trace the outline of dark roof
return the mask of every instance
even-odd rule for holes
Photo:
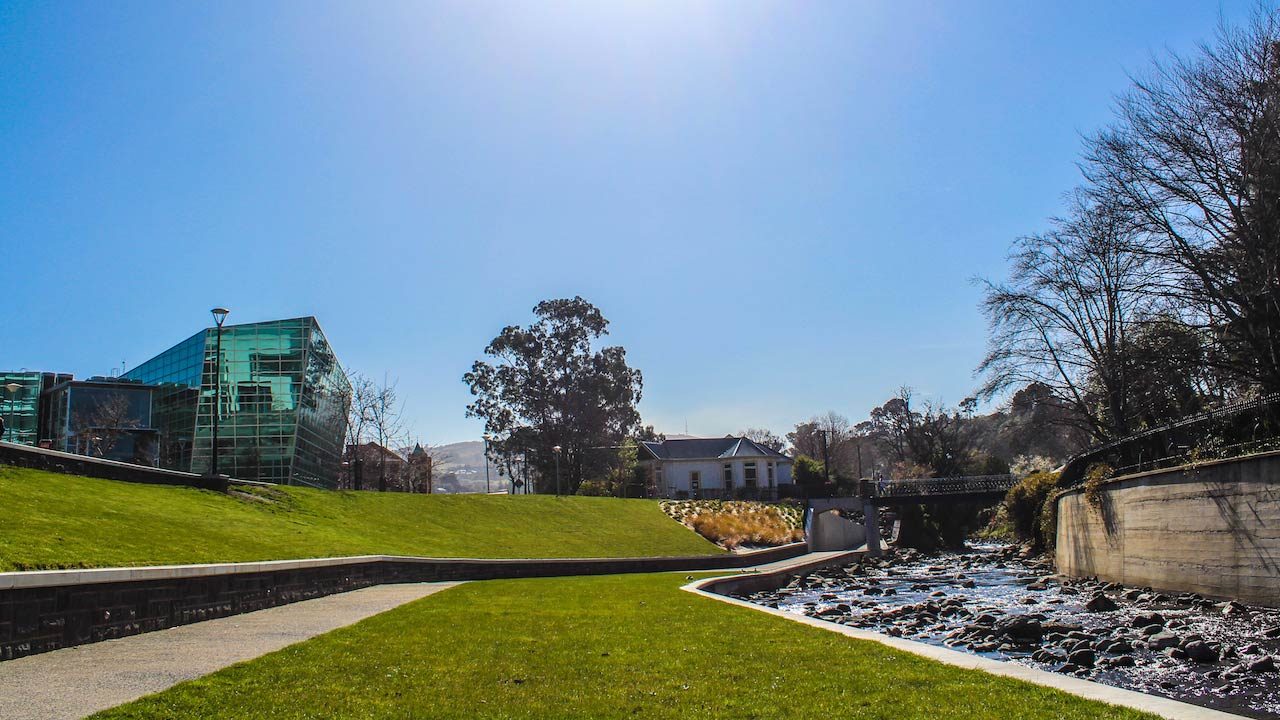
[[[727,437],[723,438],[703,438],[666,440],[661,442],[647,441],[640,443],[653,458],[664,460],[704,459],[717,459],[735,457],[769,457],[789,459],[781,453],[763,446],[745,437]]]

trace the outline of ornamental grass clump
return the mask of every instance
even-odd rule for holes
[[[663,502],[663,508],[667,514],[706,538],[728,549],[744,546],[775,546],[803,540],[802,511],[796,506],[749,501],[690,500]]]

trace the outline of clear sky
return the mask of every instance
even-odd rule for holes
[[[86,376],[141,362],[209,323],[208,308],[225,304],[234,323],[316,314],[344,364],[371,375],[396,377],[416,434],[431,444],[479,438],[480,424],[463,416],[470,395],[460,378],[503,325],[528,322],[538,300],[580,294],[599,306],[646,381],[641,413],[661,431],[716,435],[760,425],[781,433],[810,415],[833,409],[857,419],[904,384],[953,404],[972,392],[986,332],[972,276],[1003,274],[1006,248],[1016,235],[1041,229],[1076,182],[1080,137],[1108,121],[1113,96],[1159,51],[1189,50],[1212,34],[1217,18],[1243,19],[1253,2],[698,2],[211,2],[6,2],[0,3],[0,289],[0,368],[61,370]]]

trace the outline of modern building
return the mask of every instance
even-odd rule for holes
[[[65,379],[41,392],[39,436],[41,445],[56,450],[142,465],[154,466],[158,464],[159,432],[152,424],[154,386],[120,378],[94,377],[79,382],[63,375]]]
[[[125,378],[155,385],[152,414],[155,427],[160,431],[159,463],[164,467],[200,473],[210,472],[215,415],[218,423],[218,472],[240,479],[330,488],[337,487],[351,387],[315,317],[304,317],[223,327],[219,354],[217,328],[207,328],[125,373]]]
[[[791,484],[792,459],[779,452],[763,446],[747,438],[730,436],[723,438],[672,439],[659,442],[642,442],[638,460],[647,471],[659,496],[678,498],[776,498],[778,486]]]
[[[35,446],[41,441],[40,429],[43,425],[44,406],[41,400],[43,392],[58,383],[70,380],[72,376],[68,374],[22,370],[23,371],[0,372],[0,417],[4,418],[5,430],[0,440]]]

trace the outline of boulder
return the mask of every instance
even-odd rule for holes
[[[1085,609],[1090,612],[1107,612],[1117,610],[1119,606],[1112,600],[1103,593],[1096,593],[1085,605]]]
[[[1270,673],[1277,672],[1277,665],[1274,658],[1268,655],[1248,663],[1245,667],[1249,672],[1256,673]]]
[[[1201,640],[1196,640],[1186,644],[1182,649],[1186,652],[1188,658],[1195,662],[1203,664],[1214,664],[1218,662],[1220,658],[1218,650]]]
[[[1081,667],[1093,667],[1096,660],[1096,656],[1094,651],[1090,649],[1081,649],[1071,652],[1068,656],[1068,663]]]
[[[996,633],[1015,640],[1027,642],[1039,642],[1043,636],[1044,632],[1041,623],[1037,620],[1022,616],[1011,616],[997,622],[994,628]]]
[[[1167,649],[1175,649],[1180,644],[1181,640],[1178,636],[1166,631],[1160,631],[1148,637],[1147,641],[1150,648],[1154,651],[1159,651]]]
[[[1151,626],[1164,626],[1166,621],[1164,617],[1158,613],[1147,613],[1135,615],[1131,621],[1130,626],[1134,628],[1145,628]]]
[[[1136,661],[1132,656],[1126,655],[1107,659],[1107,667],[1132,667],[1136,666]]]

